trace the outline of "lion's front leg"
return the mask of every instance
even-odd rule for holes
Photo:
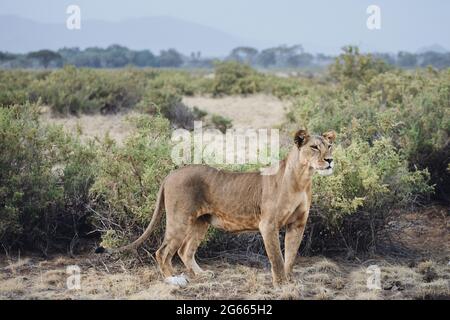
[[[305,224],[294,224],[294,223],[287,226],[286,230],[285,239],[285,261],[284,270],[287,278],[290,279],[291,277],[293,268],[295,261],[303,236],[305,228]]]
[[[274,286],[277,286],[281,284],[286,281],[286,278],[284,270],[284,263],[280,247],[279,236],[279,230],[275,227],[275,223],[265,222],[260,222],[260,231],[262,235],[266,251],[269,258],[271,264],[272,278]]]
[[[292,273],[293,268],[303,236],[305,228],[308,218],[309,214],[309,210],[300,207],[295,211],[298,213],[296,221],[291,223],[286,226],[285,243],[285,262],[284,269],[287,277],[290,278]]]

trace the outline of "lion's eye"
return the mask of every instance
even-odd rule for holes
[[[319,148],[316,146],[311,146],[312,149],[318,151],[319,151]]]

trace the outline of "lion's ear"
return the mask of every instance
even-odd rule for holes
[[[336,132],[334,130],[330,130],[332,131],[324,132],[322,136],[329,141],[330,144],[334,143],[334,142],[336,138]]]
[[[295,135],[294,141],[298,148],[302,147],[306,142],[309,137],[307,130],[298,130]]]

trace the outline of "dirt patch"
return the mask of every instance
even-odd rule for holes
[[[42,108],[41,117],[44,123],[62,125],[65,130],[70,133],[75,134],[79,133],[82,139],[93,138],[103,139],[107,135],[121,145],[133,130],[133,125],[127,120],[135,114],[131,113],[129,114],[101,115],[85,115],[60,117],[52,116],[48,108]]]
[[[410,212],[398,212],[393,215],[388,223],[386,232],[394,242],[402,245],[406,248],[424,254],[447,255],[450,259],[450,216],[448,207],[436,205]]]
[[[231,119],[234,128],[271,128],[279,126],[285,121],[285,115],[289,107],[289,103],[282,101],[275,97],[268,95],[257,94],[245,97],[237,96],[229,96],[220,98],[202,97],[204,96],[192,97],[184,97],[183,102],[191,108],[195,106],[202,110],[206,111],[209,115],[216,114]],[[81,138],[95,138],[102,139],[107,135],[112,139],[121,144],[133,130],[133,125],[127,120],[136,113],[108,115],[86,115],[59,117],[52,115],[48,107],[41,107],[41,119],[46,123],[62,125],[65,130],[70,133],[76,134],[80,133]]]
[[[219,98],[215,98],[203,96],[189,97],[184,97],[183,102],[191,108],[196,107],[211,114],[215,114],[223,116],[232,120],[233,127],[238,128],[271,128],[279,126],[286,120],[285,115],[289,107],[289,103],[280,100],[273,96],[260,94],[245,97],[241,96],[228,96]]]

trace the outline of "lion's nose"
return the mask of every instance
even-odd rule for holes
[[[328,162],[329,166],[333,161],[333,159],[331,158],[325,158],[327,159],[323,159],[327,162]]]

